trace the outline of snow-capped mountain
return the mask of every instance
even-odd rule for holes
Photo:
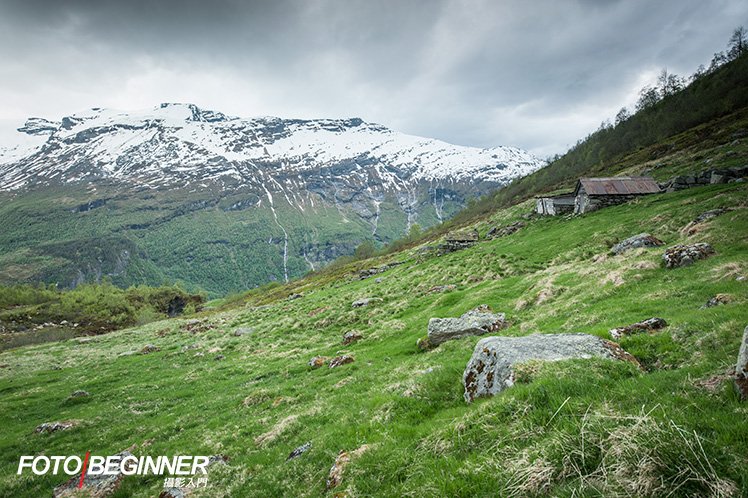
[[[5,264],[14,269],[23,267],[27,280],[55,281],[70,285],[109,276],[122,285],[178,280],[218,293],[250,287],[273,279],[285,280],[315,269],[341,255],[351,253],[358,243],[370,239],[385,243],[404,235],[416,223],[425,228],[443,221],[465,205],[467,199],[481,195],[540,168],[544,163],[525,151],[510,147],[472,148],[404,134],[357,118],[304,120],[269,117],[240,119],[187,104],[164,104],[143,112],[122,112],[97,108],[54,121],[32,117],[20,128],[17,146],[0,149],[0,214],[6,231],[0,234],[0,249],[6,249]],[[55,260],[55,268],[26,268],[27,261],[38,261],[40,266]]]
[[[286,176],[319,170],[348,161],[366,162],[370,171],[386,188],[399,189],[421,181],[482,181],[500,184],[538,169],[543,163],[527,152],[511,147],[483,149],[453,145],[436,140],[407,135],[357,118],[349,119],[289,120],[271,117],[248,119],[229,117],[219,112],[204,110],[192,104],[162,104],[152,110],[128,113],[98,108],[66,117],[58,122],[32,117],[18,131],[28,136],[24,145],[0,150],[0,189],[14,189],[54,179],[68,182],[104,177],[123,179],[153,186],[207,181],[229,187],[242,183],[266,182],[265,176],[279,174]]]

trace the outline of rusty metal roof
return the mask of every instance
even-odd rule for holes
[[[581,178],[578,182],[575,191],[575,195],[579,192],[580,188],[584,188],[584,191],[589,195],[636,195],[658,193],[661,191],[656,181],[650,177],[610,177],[608,178]]]

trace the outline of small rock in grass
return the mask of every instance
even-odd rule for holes
[[[59,421],[44,423],[41,424],[35,428],[35,433],[52,433],[60,431],[64,431],[74,427],[79,423],[74,420],[69,420],[67,421]]]
[[[125,450],[117,454],[120,459],[111,466],[107,465],[107,472],[95,475],[87,474],[84,479],[82,488],[79,488],[80,479],[79,475],[72,476],[68,481],[54,488],[53,495],[54,498],[63,498],[80,496],[84,496],[92,498],[104,498],[112,495],[118,490],[124,477],[120,463],[123,458],[134,456],[129,451]]]
[[[225,359],[225,356],[222,354],[218,354],[220,355],[215,356],[214,360],[216,361],[220,361]]]
[[[87,391],[82,390],[78,390],[71,393],[70,398],[77,398],[86,397],[90,395]]]
[[[730,303],[733,297],[728,294],[718,294],[708,300],[701,308],[708,308]]]
[[[347,364],[354,362],[354,358],[350,355],[344,355],[333,358],[328,365],[330,369],[331,369]]]
[[[716,253],[712,246],[706,243],[697,243],[690,245],[678,245],[668,248],[663,255],[663,260],[666,268],[674,268],[688,266],[698,260],[706,258]]]
[[[299,293],[292,293],[294,294],[289,295],[288,300],[295,300],[303,298],[303,294]]]
[[[620,339],[621,337],[643,332],[661,329],[668,325],[666,321],[661,318],[654,317],[646,320],[629,325],[624,327],[620,327],[612,329],[609,332],[614,339]]]
[[[149,354],[151,353],[160,351],[159,347],[152,344],[148,344],[142,348],[139,352],[139,354]]]
[[[363,298],[355,301],[350,305],[354,308],[364,307],[376,301],[378,299],[370,298]]]
[[[312,444],[311,442],[306,442],[306,443],[294,449],[288,456],[286,460],[287,461],[298,457],[307,451],[311,448]]]
[[[247,327],[241,327],[234,330],[233,335],[237,337],[251,334],[254,332],[253,328]]]
[[[427,347],[434,347],[444,342],[472,335],[482,335],[491,332],[495,332],[507,326],[504,313],[493,313],[488,305],[482,305],[474,309],[465,313],[458,318],[430,318],[428,325],[428,342]]]
[[[349,331],[344,334],[342,342],[343,345],[349,345],[354,343],[362,339],[364,335],[362,335],[356,331]]]
[[[664,245],[664,242],[647,233],[642,233],[626,239],[610,248],[612,253],[618,255],[635,248],[641,248],[656,247]]]
[[[321,367],[325,365],[328,359],[326,357],[320,356],[314,356],[308,363],[308,365],[313,368],[317,368]]]

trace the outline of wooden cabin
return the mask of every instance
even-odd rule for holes
[[[625,203],[639,196],[660,193],[661,189],[655,180],[650,177],[610,177],[608,178],[583,178],[579,179],[574,191],[574,214],[581,214],[605,207]]]

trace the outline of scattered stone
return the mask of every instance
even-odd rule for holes
[[[234,330],[233,335],[237,337],[253,334],[254,330],[254,329],[250,327],[241,327]]]
[[[347,364],[354,362],[353,356],[349,355],[344,355],[333,358],[328,365],[330,369],[331,369]]]
[[[506,226],[502,227],[493,227],[487,232],[486,237],[490,239],[504,237],[512,234],[525,227],[526,225],[524,222],[518,221]]]
[[[146,344],[139,352],[139,354],[149,354],[151,353],[160,351],[159,347],[152,344]]]
[[[215,356],[214,360],[216,361],[220,361],[225,359],[225,355],[221,354]]]
[[[71,393],[70,398],[78,398],[90,396],[90,394],[86,391],[82,390],[78,390]]]
[[[428,291],[429,294],[433,293],[437,293],[450,292],[457,289],[456,285],[452,284],[448,284],[446,285],[439,285],[431,287]]]
[[[642,233],[626,239],[612,247],[610,251],[617,255],[618,255],[635,248],[648,247],[656,247],[664,245],[664,242],[647,233]]]
[[[78,425],[78,421],[72,420],[68,420],[66,421],[59,421],[44,423],[41,424],[35,428],[35,433],[53,433],[59,431],[64,431],[74,427]]]
[[[623,327],[615,328],[609,331],[610,335],[615,339],[619,339],[623,337],[639,333],[661,329],[668,325],[666,321],[661,318],[654,317],[646,320]]]
[[[380,277],[379,277],[375,279],[375,283],[377,283],[378,284],[383,282],[383,279]]]
[[[325,365],[328,359],[328,358],[321,356],[314,356],[308,363],[309,366],[313,368],[317,368],[321,367]]]
[[[729,210],[725,208],[717,208],[719,209],[710,210],[702,213],[694,219],[694,223],[701,223],[707,221],[723,214]]]
[[[343,450],[340,451],[333,465],[330,470],[326,483],[327,490],[337,487],[342,481],[344,470],[353,458],[357,458],[369,449],[369,445],[364,444],[359,448],[349,453]]]
[[[286,299],[291,300],[296,300],[304,297],[303,294],[299,293],[293,293]]]
[[[296,458],[301,455],[307,451],[311,448],[312,444],[311,442],[308,442],[294,449],[288,456],[286,460],[287,461]]]
[[[708,300],[701,308],[707,308],[730,303],[733,297],[728,294],[718,294]]]
[[[343,345],[349,345],[354,343],[363,338],[363,335],[362,335],[356,331],[349,331],[344,334],[342,342]]]
[[[491,396],[513,385],[515,376],[514,366],[531,360],[554,361],[579,358],[584,359],[595,357],[623,360],[639,365],[635,358],[621,349],[617,344],[592,335],[582,334],[536,334],[523,337],[499,337],[495,336],[484,338],[478,342],[463,374],[463,383],[465,387],[464,398],[468,403],[479,397]]]
[[[386,271],[393,267],[403,264],[405,262],[399,261],[395,261],[389,263],[382,266],[359,270],[359,279],[362,280],[366,279],[372,276],[377,275]]]
[[[428,325],[428,347],[434,347],[446,341],[474,335],[482,335],[488,333],[497,331],[507,326],[504,313],[494,314],[487,305],[482,305],[472,310],[467,312],[458,318],[430,318]]]
[[[748,326],[745,327],[739,351],[738,358],[735,370],[735,387],[739,396],[740,396],[741,401],[748,399]]]
[[[735,280],[741,282],[746,280],[748,278],[745,276],[740,275],[735,278]]]
[[[372,303],[380,300],[381,299],[373,298],[363,298],[355,301],[350,305],[354,308],[364,307],[367,306]]]
[[[213,325],[205,320],[191,319],[182,324],[181,328],[186,331],[194,334],[208,331],[217,328]]]
[[[115,493],[118,489],[124,476],[121,467],[121,459],[132,455],[133,454],[126,450],[114,456],[120,456],[120,461],[111,466],[107,466],[108,472],[100,475],[86,475],[83,483],[83,487],[79,489],[80,476],[76,475],[63,484],[54,488],[53,498],[63,498],[79,496],[86,496],[92,498],[105,498]]]
[[[698,243],[690,245],[677,245],[667,249],[663,255],[663,260],[666,268],[674,268],[687,266],[693,264],[696,260],[704,259],[715,253],[711,245],[704,243]]]

